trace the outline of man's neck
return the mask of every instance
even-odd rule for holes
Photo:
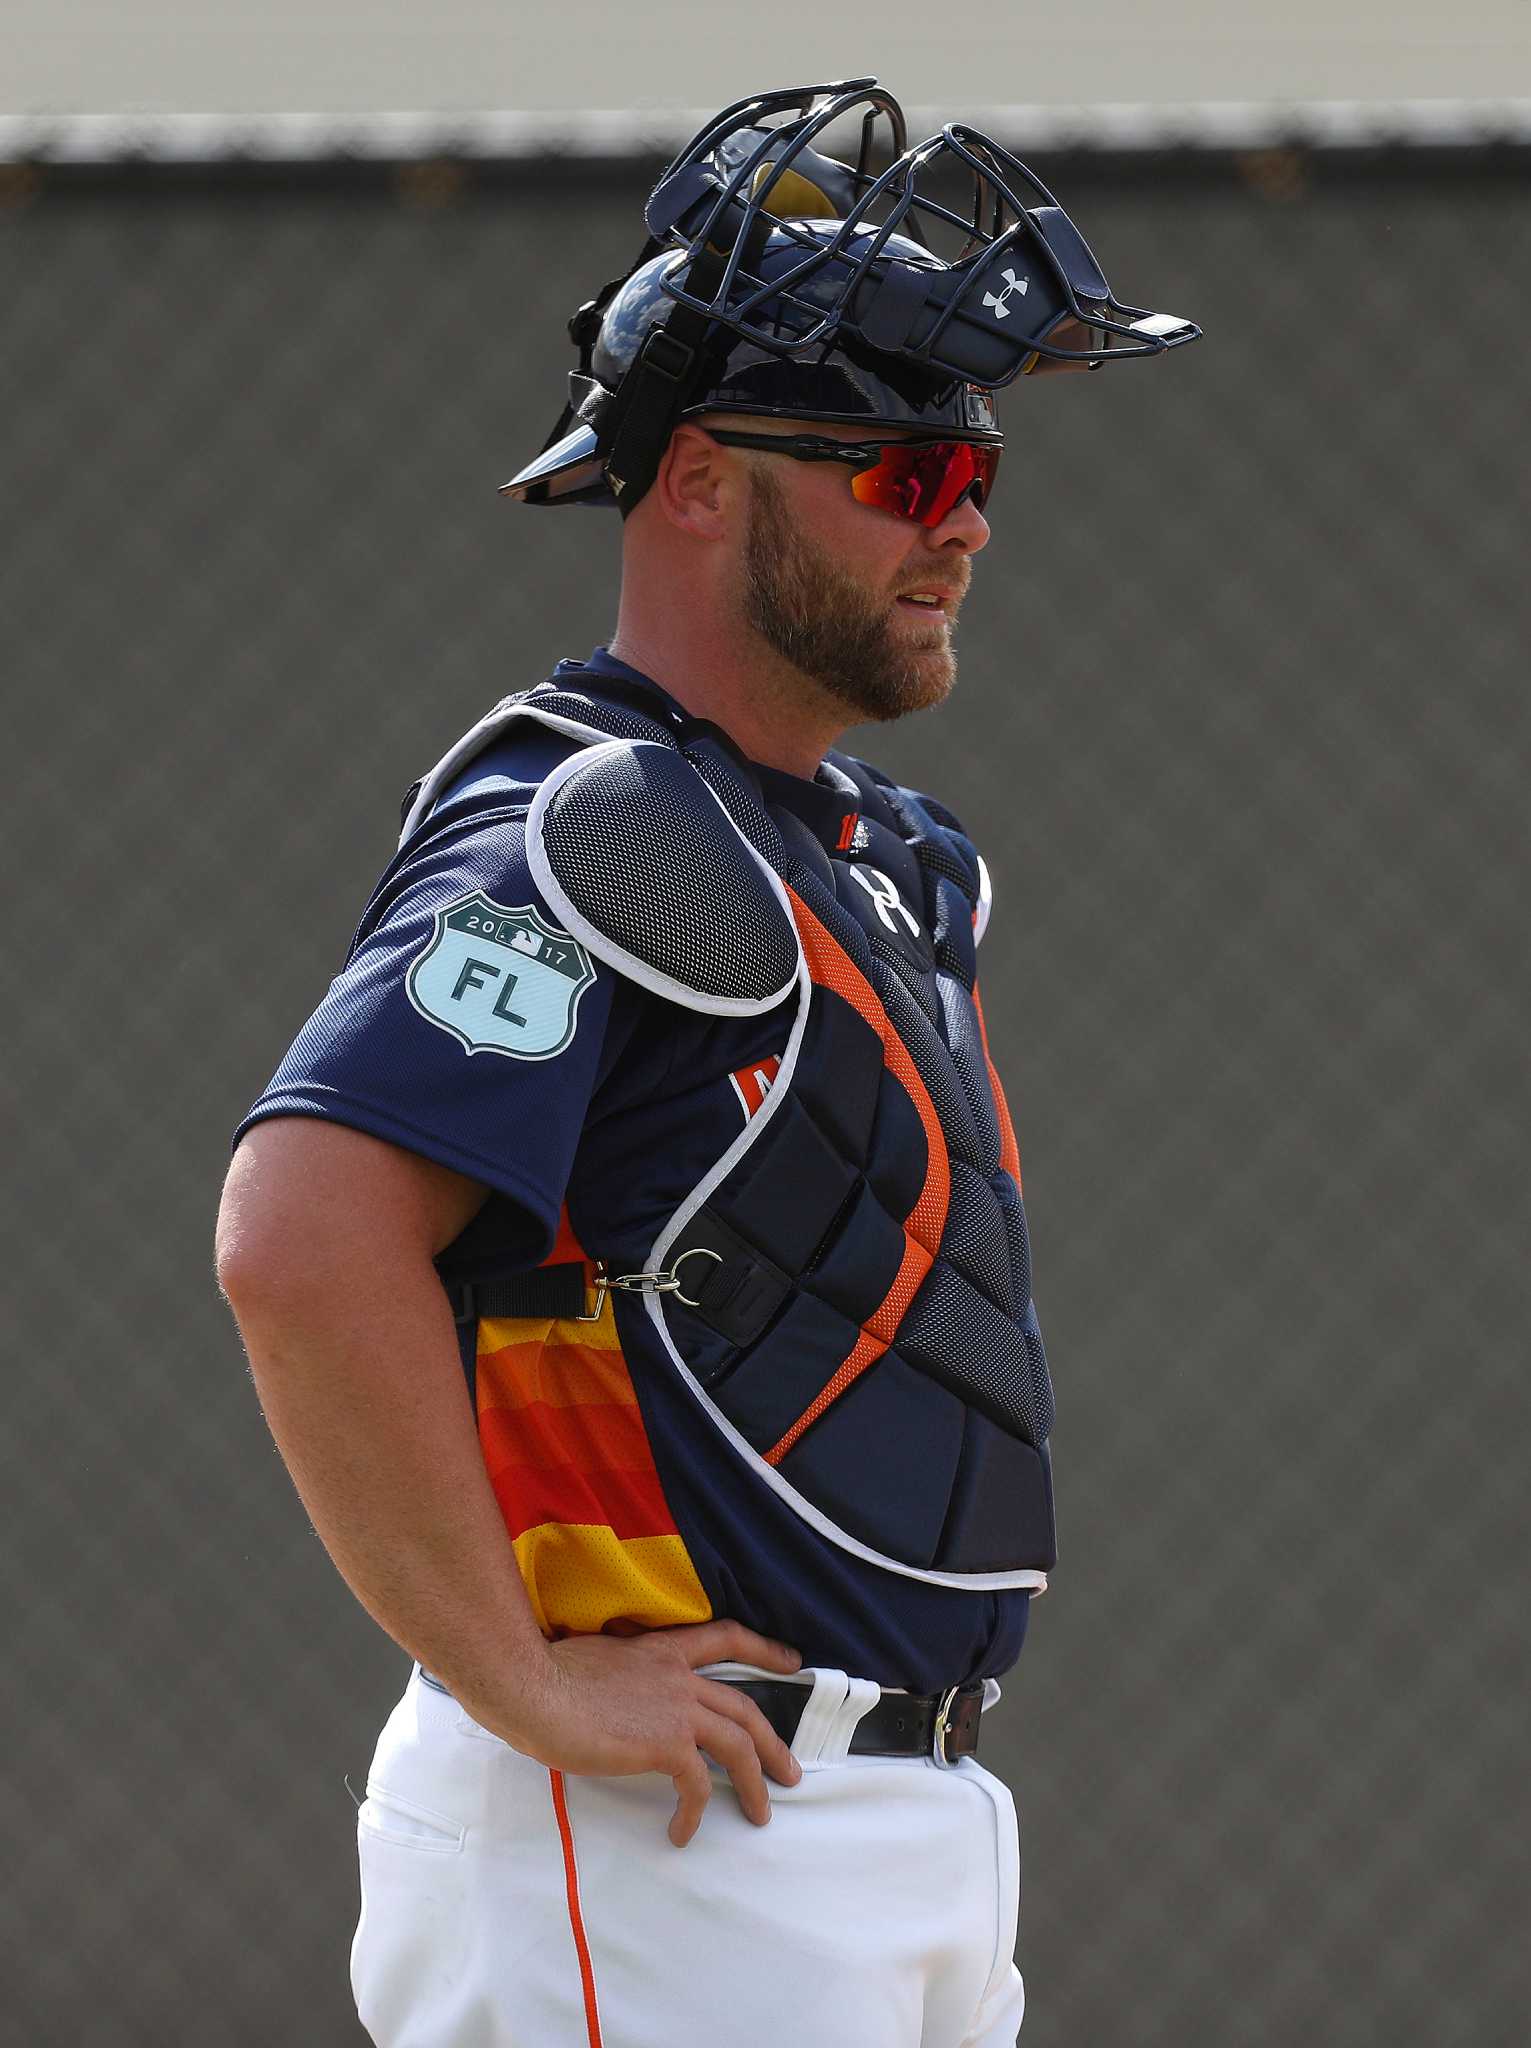
[[[690,713],[719,725],[750,760],[811,780],[822,759],[848,725],[843,706],[747,629],[740,640],[728,638],[677,607],[674,615],[661,618],[631,603],[625,591],[617,627],[608,648],[611,655],[659,684]]]

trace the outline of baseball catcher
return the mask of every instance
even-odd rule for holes
[[[1054,1561],[1050,1376],[1036,1311],[1016,1137],[985,1029],[979,959],[1016,943],[958,811],[837,748],[845,728],[935,707],[953,686],[955,621],[1001,498],[998,393],[1029,379],[1153,358],[1197,338],[1191,322],[1119,302],[1069,214],[999,142],[962,123],[911,145],[898,103],[871,78],[761,94],[723,110],[673,161],[648,200],[638,256],[574,313],[568,397],[544,447],[502,489],[524,506],[615,510],[623,522],[621,598],[610,642],[496,703],[407,794],[400,838],[339,973],[239,1129],[219,1223],[219,1267],[276,1441],[338,1570],[414,1667],[378,1742],[359,1819],[362,1901],[351,1972],[361,2019],[380,2048],[998,2048],[1019,2030],[1018,1860],[1011,1794],[978,1760],[982,1727]]]

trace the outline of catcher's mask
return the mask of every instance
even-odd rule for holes
[[[568,325],[581,365],[570,377],[570,398],[541,454],[500,489],[525,503],[616,503],[626,515],[649,487],[676,422],[708,411],[836,421],[998,444],[993,391],[1026,374],[1097,367],[1111,358],[1154,355],[1200,336],[1193,322],[1117,302],[1081,234],[1034,174],[980,130],[955,124],[910,147],[899,103],[868,78],[772,92],[730,105],[699,133],[662,176],[645,209],[650,238],[633,267],[578,310]],[[861,116],[855,165],[822,154],[813,145],[827,127]]]

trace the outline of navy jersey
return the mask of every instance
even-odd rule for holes
[[[745,1019],[684,1011],[595,960],[563,931],[532,880],[525,853],[524,815],[538,784],[575,745],[541,728],[519,728],[470,761],[380,879],[340,974],[235,1136],[264,1116],[326,1115],[445,1165],[489,1188],[489,1199],[452,1252],[468,1262],[476,1245],[528,1268],[580,1258],[585,1246],[654,1237],[760,1104],[786,1041],[790,1007]],[[464,1357],[487,1467],[539,1621],[547,1633],[661,1626],[725,1615],[799,1647],[806,1661],[920,1691],[1005,1671],[1021,1649],[1030,1595],[955,1588],[892,1575],[822,1537],[737,1457],[677,1376],[639,1305],[608,1294],[597,1318],[480,1315],[464,1332]],[[768,800],[802,820],[833,858],[849,850],[855,803],[837,788],[756,767]],[[561,663],[556,679],[575,687],[602,678],[665,696],[601,649],[589,663]],[[845,892],[860,916],[892,930],[897,906],[868,886]]]

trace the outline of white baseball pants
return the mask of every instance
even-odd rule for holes
[[[358,2013],[378,2048],[1014,2048],[1025,1998],[1012,1958],[1020,1897],[1014,1802],[1001,1782],[969,1757],[947,1770],[924,1758],[848,1757],[847,1742],[877,1688],[829,1670],[798,1674],[812,1691],[794,1747],[804,1773],[797,1787],[771,1786],[773,1820],[762,1830],[746,1822],[721,1771],[697,1836],[681,1851],[666,1838],[674,1787],[662,1776],[597,1779],[552,1773],[486,1732],[416,1671],[380,1737],[358,1822],[363,1906],[351,1956]]]

